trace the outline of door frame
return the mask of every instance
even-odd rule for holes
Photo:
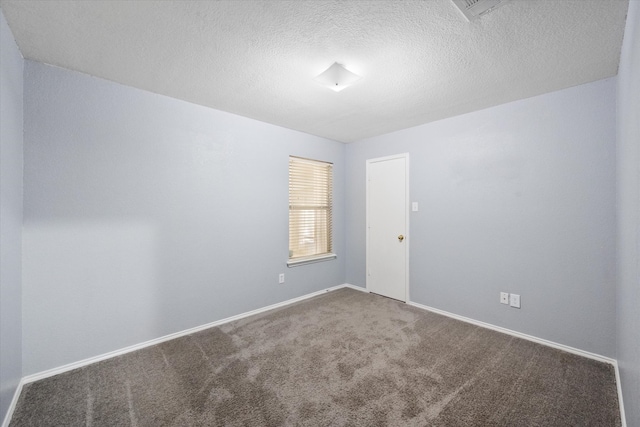
[[[410,185],[409,152],[375,158],[366,160],[366,189],[365,200],[366,222],[366,237],[365,258],[366,262],[365,271],[365,275],[366,291],[371,292],[369,285],[369,221],[370,217],[369,208],[369,197],[370,187],[369,183],[370,165],[378,162],[390,160],[401,159],[405,159],[405,225],[406,223],[405,235],[405,304],[410,301],[409,273],[410,247],[411,236],[410,229],[410,199],[409,195]]]

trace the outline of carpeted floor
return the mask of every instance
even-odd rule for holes
[[[26,385],[23,389],[10,426],[446,426],[620,426],[614,370],[612,366],[434,314],[389,299],[344,288],[284,308],[223,325]]]

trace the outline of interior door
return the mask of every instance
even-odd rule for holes
[[[408,298],[408,165],[409,158],[407,154],[367,160],[367,246],[366,250],[367,260],[367,289],[371,292],[406,302]]]

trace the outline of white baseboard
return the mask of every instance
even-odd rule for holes
[[[623,398],[619,368],[617,361],[615,361],[614,365],[617,388],[618,398],[621,415],[621,427],[627,427],[626,418],[624,409]]]
[[[362,287],[353,285],[351,284],[346,283],[344,284],[339,286],[338,288],[345,288],[343,287],[349,288],[360,291],[366,293],[370,293],[367,289]]]
[[[489,329],[504,333],[551,347],[581,356],[613,365],[616,369],[616,375],[619,376],[617,365],[617,360],[612,358],[572,347],[512,330],[452,313],[408,300],[407,304],[421,309],[439,314]],[[360,287],[349,284],[344,284],[339,287],[349,287],[349,288],[369,293],[365,288]]]
[[[21,379],[15,392],[11,403],[3,421],[2,427],[8,427],[10,421],[24,384],[30,383],[111,358],[135,351],[167,341],[237,320],[302,301],[325,293],[347,287],[359,290],[367,290],[348,284],[342,284],[278,303],[230,317],[192,328],[167,335],[141,343],[130,346],[117,350],[92,357],[51,369],[26,376]]]
[[[332,291],[346,287],[356,288],[350,285],[342,284],[281,302],[240,314],[209,323],[184,330],[130,346],[61,366],[37,373],[26,376],[23,379],[25,384],[36,381],[98,362],[148,347],[177,338],[244,318],[282,307],[317,296]]]
[[[621,420],[622,427],[626,427],[626,422],[620,378],[619,370],[617,360],[594,353],[572,347],[505,328],[459,315],[410,301],[406,304],[425,310],[439,314],[478,326],[493,330],[517,337],[543,345],[551,347],[594,360],[610,364],[614,367]]]
[[[247,312],[178,332],[103,354],[23,377],[19,383],[1,427],[8,427],[20,394],[24,385],[36,381],[111,358],[115,357],[200,331],[288,305],[343,288],[348,288],[362,292],[369,293],[367,289],[346,283],[319,291]],[[581,356],[614,365],[621,415],[622,427],[626,427],[626,423],[623,404],[619,370],[617,361],[614,359],[561,344],[508,329],[455,314],[410,301],[406,304],[422,309],[443,315],[475,325],[507,334],[572,353]]]
[[[588,358],[614,365],[616,364],[616,360],[605,356],[579,349],[551,341],[498,326],[462,316],[442,310],[431,307],[414,302],[408,302],[407,304],[429,311],[459,320],[468,323],[507,334],[530,341]]]
[[[11,402],[9,406],[6,414],[4,419],[2,423],[2,427],[8,427],[12,416],[16,406],[24,384],[26,384],[23,377],[19,382],[15,391]]]

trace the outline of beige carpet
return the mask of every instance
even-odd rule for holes
[[[17,405],[10,426],[426,426],[620,426],[614,370],[611,366],[418,309],[389,299],[348,289],[342,289],[283,308],[217,327],[26,385]]]

